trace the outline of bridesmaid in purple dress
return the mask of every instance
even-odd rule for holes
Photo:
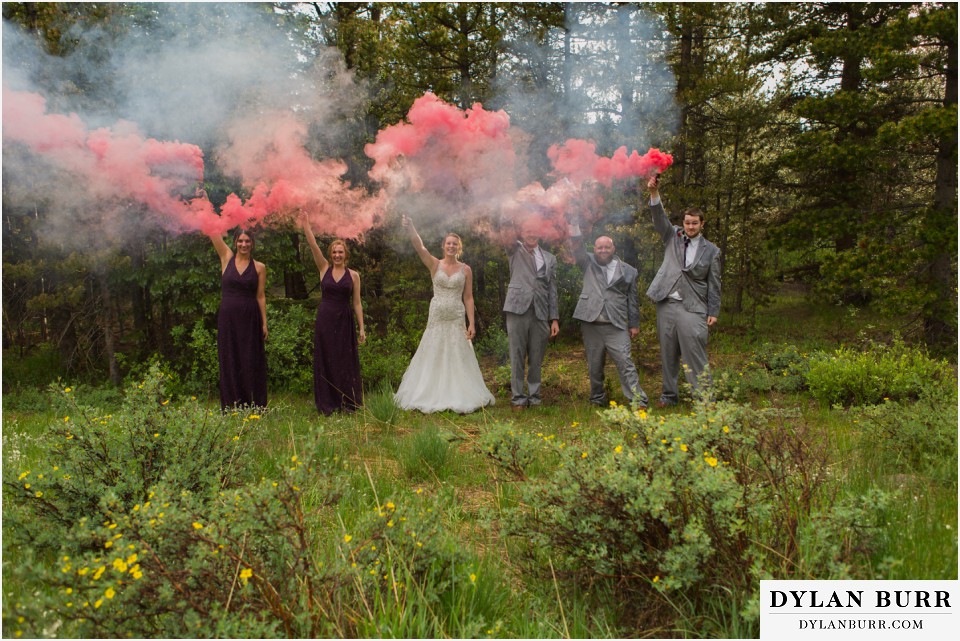
[[[362,404],[362,388],[358,345],[365,341],[363,314],[360,296],[360,277],[357,271],[345,267],[349,252],[343,240],[334,240],[328,249],[329,261],[321,252],[308,220],[304,216],[302,226],[320,276],[322,298],[317,310],[314,341],[314,393],[317,410],[326,416],[337,410],[351,412]],[[355,318],[359,329],[359,340],[354,328]]]
[[[218,315],[218,351],[220,374],[219,382],[221,407],[225,409],[237,406],[265,407],[267,402],[265,342],[268,334],[265,301],[265,283],[266,269],[263,263],[252,259],[254,239],[251,233],[241,229],[234,236],[236,252],[232,251],[218,234],[209,236],[220,258],[222,273],[221,281],[222,297]]]

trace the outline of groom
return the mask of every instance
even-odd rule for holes
[[[513,228],[505,228],[502,236],[509,258],[510,280],[503,308],[506,318],[511,368],[512,409],[517,410],[541,404],[541,367],[548,340],[559,334],[556,274],[557,261],[554,255],[539,247],[540,236],[535,220],[528,219],[522,223],[518,232]],[[528,390],[524,394],[524,382]]]

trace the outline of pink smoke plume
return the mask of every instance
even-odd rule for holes
[[[121,120],[112,127],[89,130],[77,115],[47,114],[45,98],[37,94],[3,89],[3,139],[23,144],[54,166],[73,176],[90,199],[106,203],[111,200],[140,203],[168,230],[177,232],[198,230],[206,234],[222,234],[233,227],[286,223],[302,211],[309,217],[316,232],[355,238],[374,224],[384,197],[371,197],[342,181],[347,166],[339,160],[314,161],[305,150],[306,126],[288,113],[273,112],[237,125],[230,131],[232,142],[219,156],[227,172],[237,175],[252,193],[245,203],[235,194],[229,195],[218,216],[205,196],[195,197],[194,188],[204,180],[204,160],[202,150],[195,145],[143,137],[135,124]]]
[[[365,153],[376,162],[368,174],[393,196],[406,192],[430,194],[446,205],[454,208],[484,209],[499,201],[504,191],[505,184],[512,184],[516,158],[508,116],[504,111],[488,112],[478,103],[465,111],[443,101],[430,92],[415,100],[407,115],[407,121],[386,127],[378,133],[374,142],[365,146]]]
[[[628,155],[625,146],[618,148],[610,158],[597,156],[595,143],[578,139],[570,139],[561,145],[552,145],[547,152],[557,174],[565,177],[579,185],[592,180],[609,187],[615,179],[638,178],[649,178],[666,170],[673,162],[672,156],[652,147],[642,156],[635,150]]]
[[[405,121],[380,130],[374,143],[365,146],[365,153],[375,161],[369,176],[383,185],[391,201],[409,193],[431,196],[428,201],[454,210],[465,224],[494,234],[489,215],[498,213],[501,227],[534,225],[543,240],[556,242],[567,237],[567,220],[595,221],[600,216],[603,200],[597,189],[598,185],[610,187],[614,179],[652,175],[666,169],[672,162],[672,157],[653,149],[641,157],[635,150],[628,156],[624,146],[610,158],[598,157],[594,143],[575,139],[550,148],[548,155],[553,162],[557,182],[545,188],[537,181],[520,188],[516,147],[526,135],[510,125],[509,117],[504,111],[489,112],[479,102],[464,111],[428,92],[415,101]]]
[[[134,201],[143,205],[153,212],[171,229],[203,229],[215,224],[218,220],[206,199],[184,200],[178,195],[203,179],[203,152],[195,145],[144,138],[134,123],[119,121],[113,129],[101,128],[90,130],[76,114],[64,115],[46,113],[46,100],[38,94],[10,90],[3,87],[3,140],[21,143],[76,180],[94,200]]]
[[[263,114],[255,120],[236,123],[228,132],[232,142],[218,155],[218,163],[226,171],[240,177],[244,185],[252,189],[252,195],[245,203],[232,193],[221,209],[222,218],[237,224],[250,220],[262,220],[272,214],[271,222],[293,221],[301,212],[307,216],[315,233],[356,238],[374,225],[382,211],[385,195],[371,197],[363,190],[353,188],[342,179],[348,168],[343,161],[331,159],[314,160],[304,147],[308,128],[291,113],[277,111]]]

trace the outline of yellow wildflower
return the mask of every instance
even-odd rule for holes
[[[69,393],[73,390],[72,389],[71,387],[67,387],[63,390],[67,393]]]
[[[100,608],[103,602],[103,599],[98,599],[98,600],[94,602],[94,608]]]
[[[714,457],[705,457],[705,462],[712,467],[716,467],[718,463],[718,459]]]
[[[477,578],[477,575],[473,573],[471,573],[469,578],[472,583],[475,583]]]
[[[198,522],[193,522],[192,525],[195,530],[198,530],[203,529],[204,525]]]
[[[241,571],[239,576],[242,581],[246,583],[248,579],[252,577],[253,573],[252,569],[246,568]]]
[[[112,547],[113,543],[113,541],[109,541],[109,540],[104,543],[104,547],[107,548],[108,548]]]
[[[614,452],[619,454],[620,453],[622,452],[623,448],[621,445],[618,445],[614,450]]]
[[[686,452],[688,451],[688,447],[687,445],[682,443],[680,446],[681,451]]]
[[[105,591],[104,595],[105,595],[107,599],[112,599],[114,598],[116,594],[113,588],[111,587]]]
[[[345,534],[343,538],[343,539],[345,543],[349,543],[352,539],[353,538],[351,535],[347,534]]]

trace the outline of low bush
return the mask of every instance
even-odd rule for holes
[[[956,386],[950,384],[925,386],[917,402],[891,401],[861,408],[858,413],[864,451],[870,451],[873,464],[893,474],[921,475],[936,482],[957,484],[957,447],[958,403]]]
[[[809,432],[791,427],[780,411],[755,411],[735,403],[698,403],[690,414],[651,415],[640,409],[616,405],[602,414],[609,429],[571,442],[540,439],[535,447],[552,449],[559,463],[538,478],[526,476],[523,450],[534,447],[503,429],[484,444],[485,451],[508,470],[521,470],[520,501],[504,510],[504,528],[508,533],[530,543],[529,571],[541,571],[549,561],[563,577],[584,588],[597,582],[612,582],[623,597],[621,605],[628,609],[651,598],[681,593],[693,604],[701,591],[716,590],[719,586],[748,595],[755,590],[757,578],[848,578],[866,575],[870,565],[871,533],[878,525],[877,513],[885,498],[881,494],[851,505],[835,495],[830,486],[825,445],[812,440]]]
[[[367,340],[360,350],[361,374],[365,390],[375,390],[381,385],[388,385],[394,389],[398,387],[413,355],[418,345],[422,330],[414,335],[404,333],[396,324],[391,322],[388,331],[381,335],[372,326],[367,329]]]
[[[929,383],[946,380],[953,374],[946,361],[932,359],[925,351],[908,346],[899,340],[890,346],[872,344],[862,351],[844,347],[831,354],[819,353],[811,359],[807,380],[811,394],[820,402],[828,405],[841,404],[845,406],[875,404],[890,400],[918,399],[921,392]]]
[[[18,509],[5,512],[5,522],[15,526],[8,531],[14,539],[20,538],[34,547],[54,549],[81,515],[95,523],[105,519],[109,504],[133,505],[144,502],[151,488],[162,483],[179,490],[200,493],[216,490],[234,483],[246,455],[246,433],[259,417],[255,414],[224,415],[201,406],[195,398],[172,404],[165,385],[165,374],[154,365],[146,379],[129,387],[119,410],[112,412],[79,402],[74,387],[51,386],[50,397],[58,417],[44,436],[49,455],[43,469],[4,469],[4,494]]]

